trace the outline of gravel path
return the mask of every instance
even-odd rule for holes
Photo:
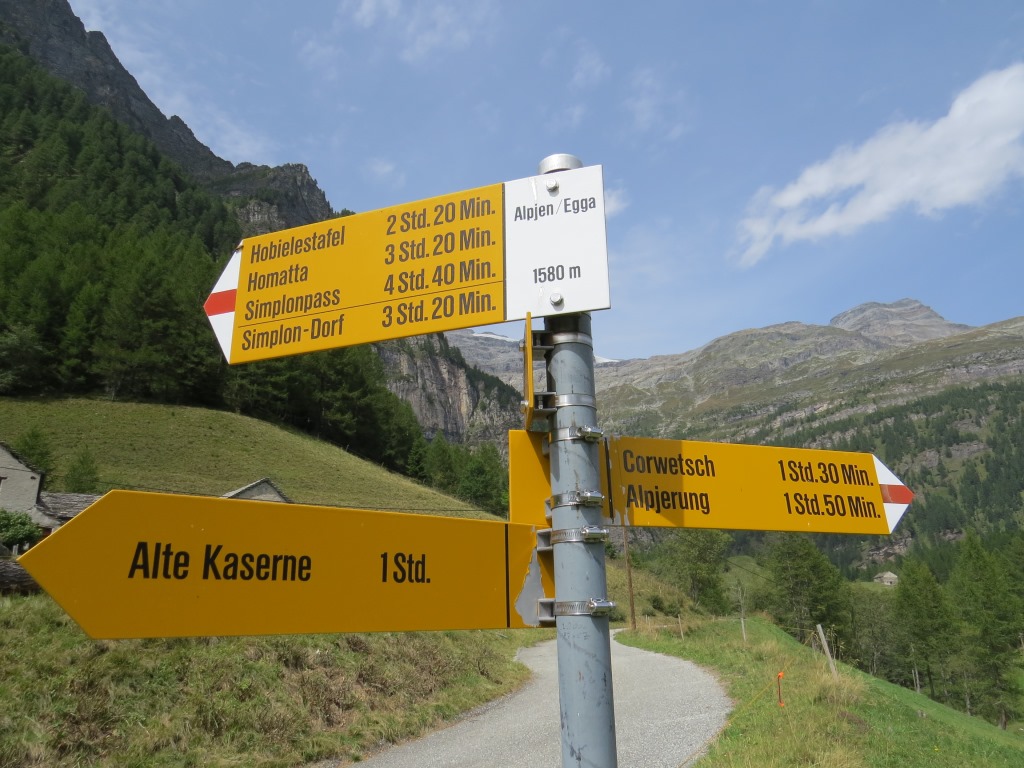
[[[621,645],[612,640],[612,656],[618,764],[621,768],[679,768],[693,764],[725,724],[731,703],[714,677],[690,662]],[[387,750],[359,763],[368,768],[561,768],[561,757],[555,640],[520,651],[518,658],[535,672],[533,678],[522,690],[476,710],[454,725]],[[314,768],[336,768],[348,763],[330,761],[318,763]]]

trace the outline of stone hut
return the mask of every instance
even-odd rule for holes
[[[898,585],[898,576],[890,571],[886,571],[878,574],[873,579],[874,582],[890,587]]]

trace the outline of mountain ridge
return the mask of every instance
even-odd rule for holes
[[[867,302],[839,313],[826,326],[794,321],[788,321],[759,328],[745,329],[718,337],[697,348],[681,352],[660,354],[645,358],[608,359],[597,356],[596,365],[602,371],[640,364],[662,367],[667,361],[670,367],[690,361],[706,350],[733,344],[758,337],[777,336],[795,339],[830,333],[827,329],[834,328],[852,335],[834,334],[831,338],[848,340],[846,346],[877,350],[945,337],[972,330],[974,326],[952,323],[918,300],[906,298],[892,303]],[[459,348],[471,364],[516,386],[522,383],[520,340],[468,329],[445,332],[450,344]]]
[[[738,426],[743,418],[725,418],[722,411],[741,410],[754,422],[774,412],[788,412],[779,424],[829,410],[841,410],[838,404],[853,390],[871,391],[880,403],[946,387],[1024,373],[1024,316],[978,327],[949,322],[931,308],[912,298],[891,303],[867,302],[838,314],[828,326],[793,321],[726,334],[696,349],[679,353],[595,364],[595,383],[605,431],[662,437],[692,437],[695,433],[715,439],[748,439],[756,429]],[[447,333],[450,344],[459,348],[467,362],[520,389],[523,385],[522,358],[518,341],[464,331]],[[726,421],[713,426],[714,413]]]
[[[237,165],[221,158],[200,141],[179,116],[166,117],[119,60],[102,31],[88,31],[66,0],[0,0],[0,41],[19,49],[54,75],[83,91],[92,103],[106,108],[118,121],[152,141],[161,152],[209,189],[233,202],[245,236],[321,221],[336,215],[305,164],[289,164],[273,167],[241,163]]]
[[[847,310],[832,318],[829,325],[856,332],[883,342],[900,345],[939,338],[970,330],[972,326],[948,322],[931,308],[914,299],[906,298],[891,303],[867,302]]]

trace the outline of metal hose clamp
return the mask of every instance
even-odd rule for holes
[[[553,530],[550,531],[550,544],[553,545],[563,543],[580,543],[603,542],[609,540],[609,532],[607,528],[596,526],[585,526],[581,528]]]
[[[593,347],[593,337],[589,334],[578,332],[566,331],[564,332],[556,332],[552,333],[548,336],[548,340],[552,345],[556,345],[566,343],[578,343]]]
[[[585,442],[592,443],[598,442],[603,438],[604,434],[603,430],[595,426],[583,425],[581,426],[573,426],[552,431],[550,441],[554,442],[580,440]]]
[[[582,491],[571,491],[559,494],[555,494],[550,497],[549,504],[551,509],[563,506],[578,506],[597,507],[603,505],[605,498],[603,494],[598,491],[588,490]]]
[[[609,614],[616,607],[615,603],[604,598],[590,598],[582,601],[555,601],[553,609],[554,616],[601,616]]]

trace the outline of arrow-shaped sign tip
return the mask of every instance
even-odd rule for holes
[[[877,457],[873,456],[877,476],[881,489],[889,532],[891,534],[901,519],[914,497],[914,493],[890,470]]]
[[[238,245],[204,305],[204,308],[226,360],[231,363],[231,345],[234,327],[234,318],[242,252],[242,242]]]

